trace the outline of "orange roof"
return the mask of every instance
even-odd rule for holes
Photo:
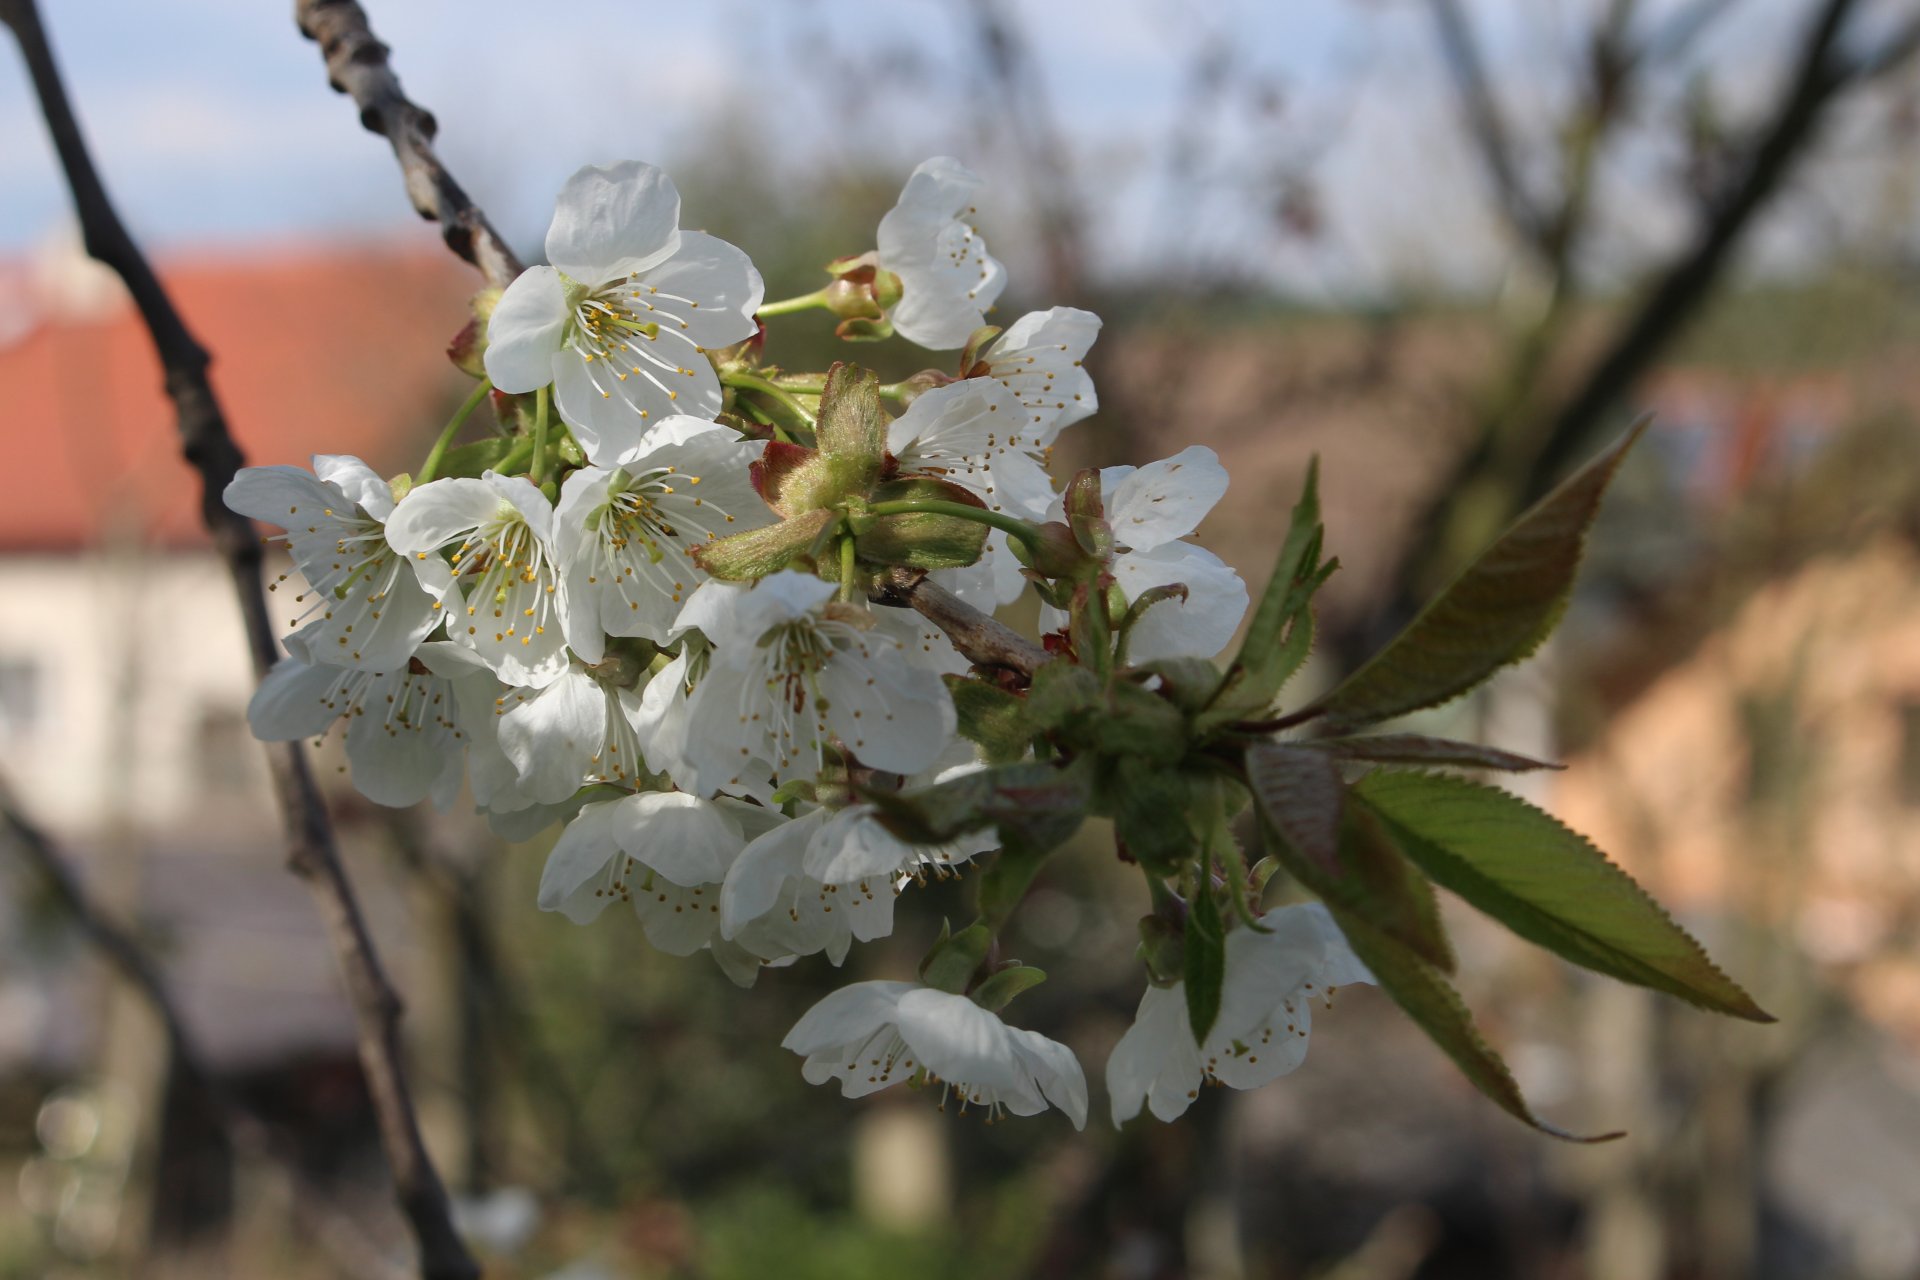
[[[335,245],[163,258],[156,267],[188,324],[213,357],[212,377],[235,435],[251,463],[307,463],[313,453],[356,453],[385,473],[411,468],[468,382],[446,361],[444,346],[467,319],[465,301],[478,279],[448,253],[380,245]],[[156,356],[129,300],[92,268],[24,261],[0,265],[0,388],[6,427],[4,496],[0,496],[0,550],[74,550],[122,538],[171,547],[202,545],[198,480],[182,459]]]

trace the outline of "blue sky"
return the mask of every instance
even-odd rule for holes
[[[1075,147],[1077,184],[1095,216],[1097,258],[1110,271],[1154,270],[1205,243],[1213,256],[1243,254],[1248,275],[1308,291],[1410,277],[1443,284],[1497,273],[1506,251],[1486,225],[1477,173],[1463,148],[1422,5],[1409,0],[1047,0],[1009,5],[1039,58],[1049,101]],[[996,108],[972,84],[968,6],[950,0],[376,0],[368,5],[409,93],[439,116],[444,158],[517,246],[536,248],[559,183],[579,164],[629,156],[672,164],[696,145],[704,124],[727,115],[760,132],[789,165],[862,152],[904,170],[933,150],[950,150],[1012,187],[987,140]],[[316,48],[298,36],[284,0],[41,0],[71,89],[110,186],[135,230],[158,246],[233,244],[322,236],[422,234],[406,205],[385,143],[360,130],[349,102],[327,90]],[[1523,128],[1550,118],[1573,58],[1567,39],[1598,1],[1485,0],[1472,6]],[[25,250],[64,224],[67,201],[20,65],[8,49],[0,66],[0,255]],[[1193,51],[1213,39],[1232,48],[1240,91],[1199,120],[1203,155],[1190,183],[1170,179],[1171,129]],[[1275,233],[1264,175],[1297,166],[1312,156],[1334,236],[1293,244]],[[1625,149],[1616,166],[1633,198],[1621,252],[1656,247],[1685,230],[1677,212],[1649,194],[1664,160],[1652,146]],[[1762,89],[1775,68],[1748,53],[1777,45],[1794,0],[1750,0],[1748,16],[1718,39],[1736,94]],[[867,85],[835,84],[821,42],[875,51],[898,72]],[[1278,89],[1280,112],[1263,114],[1249,103],[1261,83]]]

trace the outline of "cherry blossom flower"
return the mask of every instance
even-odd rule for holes
[[[439,808],[448,808],[460,791],[469,736],[456,720],[454,683],[418,659],[405,659],[388,671],[309,664],[296,656],[280,660],[263,680],[248,706],[251,732],[264,742],[322,738],[345,719],[345,749],[353,785],[364,795],[383,806],[406,807],[430,797]],[[428,642],[420,653],[433,658],[454,647],[444,642]]]
[[[488,471],[482,477],[440,479],[407,492],[388,521],[387,535],[394,548],[408,556],[419,580],[447,614],[449,639],[472,650],[508,684],[538,688],[557,680],[567,669],[560,583],[551,542],[552,507],[525,476],[504,477]],[[451,561],[441,558],[445,549],[452,549]]]
[[[676,639],[697,628],[712,644],[706,671],[686,696],[684,757],[692,772],[704,780],[766,762],[772,785],[743,776],[736,789],[759,795],[790,780],[817,777],[829,744],[836,740],[852,753],[906,775],[933,765],[953,738],[956,721],[952,701],[938,673],[910,662],[898,637],[877,627],[867,607],[833,603],[834,585],[805,574],[783,570],[745,586],[715,580],[703,584],[689,600],[673,628]]]
[[[977,493],[991,508],[1038,520],[1043,517],[1054,497],[1051,481],[1035,449],[1028,449],[1023,428],[1025,417],[1018,397],[997,382],[983,378],[958,381],[920,394],[888,430],[888,448],[897,458],[901,472],[933,474]]]
[[[1032,449],[1049,447],[1062,429],[1095,413],[1099,400],[1083,363],[1100,330],[1102,321],[1091,312],[1069,307],[1060,307],[1026,314],[981,349],[970,375],[987,377],[1010,389],[1026,410],[1022,431]]]
[[[1180,583],[1189,589],[1186,600],[1166,600],[1149,606],[1131,632],[1128,655],[1135,662],[1175,656],[1212,657],[1229,642],[1249,604],[1248,589],[1235,571],[1210,552],[1185,541],[1224,493],[1229,478],[1212,450],[1194,445],[1175,455],[1139,468],[1118,465],[1100,471],[1105,515],[1118,547],[1110,568],[1118,585],[1130,602],[1152,588]],[[1050,630],[1066,625],[1065,614],[1049,606],[1042,606],[1042,625]],[[1062,505],[1056,502],[1053,517],[1061,518]]]
[[[560,678],[538,690],[509,689],[494,699],[499,747],[514,767],[519,796],[533,804],[563,803],[583,786],[601,782],[631,788],[644,770],[640,709],[641,695],[637,690],[603,681],[575,662]]]
[[[531,267],[509,285],[491,315],[484,361],[489,378],[504,392],[527,393],[552,384],[558,408],[591,461],[608,467],[637,444],[647,427],[677,413],[712,420],[722,408],[722,390],[707,352],[753,337],[765,286],[744,252],[706,233],[679,229],[680,195],[663,170],[628,160],[611,166],[582,168],[563,187],[545,243],[550,266]]]
[[[589,663],[601,661],[605,636],[640,636],[664,642],[686,598],[706,576],[691,561],[688,550],[699,543],[770,522],[772,514],[753,490],[748,469],[757,451],[729,429],[700,419],[679,415],[665,419],[611,467],[588,467],[569,475],[555,511],[555,548],[567,586],[567,634],[574,652]]]
[[[1069,1048],[1033,1032],[1007,1026],[998,1016],[965,997],[907,982],[870,981],[853,984],[828,995],[805,1014],[782,1041],[784,1047],[805,1057],[803,1076],[811,1084],[840,1079],[843,1097],[861,1097],[898,1082],[918,1077],[941,1084],[942,1107],[950,1093],[958,1096],[960,1107],[981,1106],[991,1117],[1003,1112],[1029,1116],[1056,1105],[1080,1128],[1084,1127],[1088,1098],[1084,1074]]]
[[[1257,1088],[1297,1068],[1306,1057],[1313,999],[1330,1000],[1337,986],[1373,981],[1321,903],[1281,906],[1259,918],[1270,932],[1241,928],[1229,935],[1226,946],[1226,967],[1220,1011],[1204,1045],[1196,1045],[1189,1022],[1184,983],[1147,989],[1132,1026],[1122,1037],[1109,1059],[1106,1077],[1116,1126],[1138,1114],[1144,1102],[1156,1117],[1169,1122],[1185,1112],[1206,1079],[1240,1089]]]
[[[233,511],[286,529],[286,541],[293,561],[309,588],[295,598],[312,618],[288,644],[307,661],[380,672],[400,668],[439,621],[435,601],[388,543],[384,525],[395,506],[389,485],[358,459],[347,455],[315,456],[313,473],[293,466],[244,467],[227,486],[222,498]]]
[[[960,349],[980,324],[1006,284],[1005,267],[988,253],[984,241],[969,220],[975,213],[973,199],[984,182],[952,157],[933,157],[915,168],[894,207],[882,218],[877,235],[878,265],[900,278],[903,295],[890,316],[895,329],[911,341],[930,350]]]

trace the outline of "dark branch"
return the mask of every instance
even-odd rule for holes
[[[191,334],[115,211],[93,164],[62,84],[34,0],[0,0],[0,15],[15,32],[75,201],[86,248],[123,278],[152,337],[175,410],[183,453],[202,479],[202,515],[234,583],[257,675],[264,676],[277,658],[277,648],[261,583],[260,543],[249,521],[224,507],[222,492],[244,462],[208,378],[209,356]],[[330,819],[299,742],[268,746],[273,782],[286,827],[289,868],[312,889],[339,959],[357,1018],[359,1050],[400,1201],[419,1245],[423,1274],[431,1280],[467,1280],[480,1274],[453,1227],[445,1190],[421,1139],[404,1073],[399,1034],[400,1001],[387,978],[334,842]]]
[[[883,596],[875,597],[884,603],[908,605],[941,628],[961,654],[977,667],[1008,669],[1029,678],[1051,658],[1043,648],[991,617],[968,605],[949,591],[912,570],[895,569]]]
[[[477,268],[491,286],[503,288],[522,271],[522,264],[441,162],[431,146],[438,127],[433,115],[407,98],[388,62],[389,48],[374,36],[363,8],[353,0],[295,0],[295,17],[302,34],[320,44],[332,88],[353,98],[364,127],[389,139],[400,166],[410,201],[422,217],[442,223],[444,239],[453,251]]]
[[[295,1207],[305,1223],[347,1273],[357,1277],[385,1277],[394,1280],[407,1274],[392,1264],[320,1189],[307,1184],[298,1161],[276,1141],[267,1126],[241,1106],[222,1083],[189,1030],[169,989],[133,935],[98,906],[52,840],[26,817],[4,788],[0,788],[0,826],[25,863],[36,871],[71,921],[156,1015],[169,1049],[172,1072],[234,1144],[279,1161],[302,1187]]]

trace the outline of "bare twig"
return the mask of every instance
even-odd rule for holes
[[[73,923],[148,1006],[159,1021],[169,1049],[172,1071],[235,1145],[279,1161],[300,1187],[296,1212],[346,1275],[400,1280],[409,1273],[394,1264],[323,1191],[309,1184],[296,1161],[261,1120],[245,1110],[221,1082],[189,1029],[163,979],[131,933],[99,907],[50,838],[21,811],[5,788],[0,786],[0,826],[25,863],[38,873]]]
[[[234,583],[257,675],[265,676],[278,651],[261,584],[261,549],[250,521],[225,508],[221,494],[244,462],[207,375],[210,357],[194,338],[115,211],[95,169],[60,78],[34,0],[0,0],[0,15],[15,32],[71,189],[88,253],[122,276],[152,337],[175,410],[184,455],[202,479],[202,516]],[[275,792],[286,824],[289,868],[312,889],[343,971],[357,1018],[359,1051],[401,1205],[418,1241],[423,1274],[431,1280],[466,1280],[480,1273],[452,1225],[446,1194],[421,1138],[403,1069],[399,1033],[400,1001],[384,971],[334,841],[331,823],[299,742],[268,745]]]
[[[407,98],[388,62],[389,49],[372,34],[365,12],[355,0],[295,0],[295,17],[302,34],[320,44],[332,88],[353,98],[364,127],[389,139],[400,166],[411,202],[422,217],[441,222],[448,247],[479,270],[490,286],[503,288],[522,271],[522,264],[440,161],[431,145],[438,128],[433,115]]]
[[[978,667],[1007,669],[1029,678],[1050,658],[1043,648],[991,617],[971,607],[943,587],[910,569],[895,569],[882,602],[908,605],[941,628],[961,654]]]

